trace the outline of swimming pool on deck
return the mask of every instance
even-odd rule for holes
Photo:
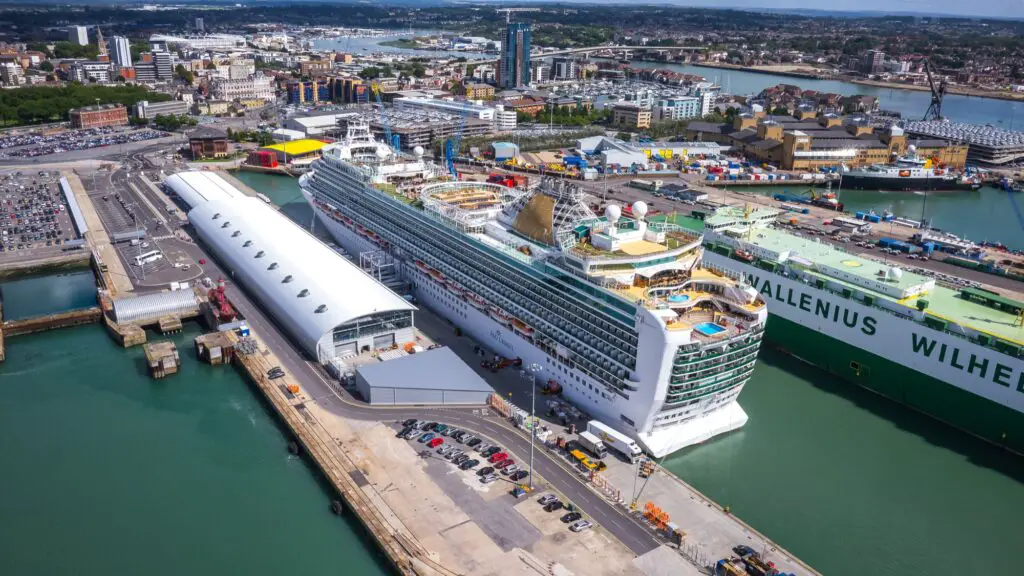
[[[694,329],[706,336],[714,336],[726,330],[726,328],[713,322],[704,322],[694,326]]]

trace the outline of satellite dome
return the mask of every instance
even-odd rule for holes
[[[416,146],[413,151],[414,155],[418,157],[423,155],[424,153],[424,148],[421,146]]]
[[[908,152],[912,153],[916,152],[916,146],[912,144],[908,146]]]
[[[605,216],[609,223],[615,224],[620,218],[621,214],[621,208],[617,205],[611,204],[613,205],[608,205],[605,209]]]
[[[902,278],[903,272],[899,267],[894,266],[889,269],[889,276],[894,280],[899,280]]]
[[[635,201],[632,206],[632,211],[635,216],[639,219],[643,219],[648,212],[648,208],[647,204],[643,201]]]

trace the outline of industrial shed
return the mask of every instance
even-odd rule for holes
[[[389,349],[415,340],[413,325],[414,306],[327,246],[279,212],[258,199],[242,195],[235,190],[236,197],[210,200],[199,204],[187,214],[201,241],[215,254],[226,271],[256,299],[309,355],[323,364],[367,351]]]
[[[356,370],[356,387],[366,402],[375,405],[411,404],[454,405],[485,405],[489,396],[493,391],[489,385],[467,365],[449,348],[441,347],[391,360],[362,366]]]
[[[181,316],[196,312],[200,306],[196,294],[189,289],[150,294],[113,301],[114,316],[116,323],[141,322],[153,321],[165,316]]]
[[[191,209],[208,202],[218,200],[232,200],[248,197],[223,178],[215,173],[200,171],[187,171],[177,173],[167,177],[164,182],[166,186],[181,198]]]

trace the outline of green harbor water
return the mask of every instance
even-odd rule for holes
[[[0,282],[0,299],[3,303],[3,320],[16,320],[89,307],[97,305],[94,274],[89,269],[56,275],[38,276]]]
[[[1024,508],[1024,459],[996,449],[866,391],[853,387],[771,350],[764,350],[753,377],[739,399],[751,419],[741,431],[677,454],[665,461],[666,467],[825,574],[899,576],[915,573],[941,575],[1016,573],[1018,564],[1012,553],[1024,532],[1019,515]],[[929,195],[929,211],[948,204],[952,225],[935,216],[938,225],[963,232],[980,240],[973,230],[1004,230],[1008,213],[1003,196],[984,191],[971,195]],[[282,205],[285,211],[307,226],[311,215],[292,178],[239,172],[238,178]],[[851,196],[862,194],[863,202],[876,202],[882,207],[892,204],[887,193],[850,191],[842,199],[852,204]]]
[[[159,381],[147,377],[141,346],[126,351],[115,345],[102,327],[95,325],[7,339],[7,361],[0,365],[0,457],[4,476],[0,496],[0,574],[11,575],[351,574],[376,575],[389,573],[378,552],[351,519],[334,517],[327,508],[332,496],[305,462],[287,453],[285,436],[252,390],[231,367],[211,367],[196,361],[191,341],[200,331],[192,324],[174,338],[183,361],[181,372]]]

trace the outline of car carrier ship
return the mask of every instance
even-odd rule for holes
[[[753,370],[767,315],[765,300],[750,284],[702,262],[702,237],[669,224],[647,222],[645,204],[634,203],[627,218],[619,206],[609,206],[601,216],[591,212],[578,185],[547,177],[531,192],[492,183],[451,181],[417,149],[409,156],[373,139],[365,122],[350,123],[345,140],[326,146],[310,171],[299,180],[305,196],[332,236],[352,255],[384,251],[396,259],[415,296],[493,352],[538,368],[537,380],[561,387],[564,396],[582,410],[632,437],[652,455],[661,456],[743,426],[748,418],[736,400]]]
[[[1024,303],[978,288],[952,288],[937,284],[934,279],[902,269],[897,262],[857,256],[814,238],[800,236],[774,227],[778,209],[728,207],[706,217],[702,225],[690,223],[688,227],[703,231],[706,242],[705,260],[721,268],[741,274],[768,302],[770,317],[764,341],[826,371],[1018,453],[1024,453]]]

